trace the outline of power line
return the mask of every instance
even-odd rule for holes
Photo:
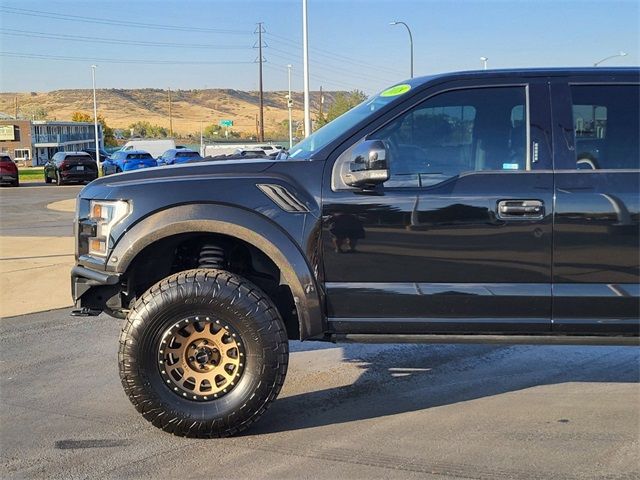
[[[190,48],[205,49],[222,49],[226,50],[233,49],[248,49],[248,47],[236,45],[191,44],[156,42],[151,42],[94,37],[59,34],[52,34],[37,32],[33,32],[27,33],[19,30],[9,29],[0,29],[0,34],[5,35],[20,36],[36,38],[42,38],[69,41],[75,41],[110,44],[118,44],[142,46],[165,47]]]
[[[120,19],[110,19],[84,16],[65,14],[54,13],[56,12],[34,10],[11,7],[1,5],[0,9],[6,13],[10,14],[46,18],[50,18],[59,20],[119,26],[162,30],[168,30],[194,32],[220,33],[223,34],[243,34],[247,35],[252,32],[247,31],[197,27],[147,23],[127,21]]]
[[[314,73],[310,75],[314,81],[317,80],[322,81],[323,84],[327,84],[332,85],[341,89],[346,89],[350,90],[362,88],[359,84],[353,83],[347,83],[335,80],[335,79],[327,77]],[[265,67],[270,69],[275,70],[282,72],[286,72],[286,68],[273,64],[265,63]]]
[[[365,81],[375,80],[386,85],[394,82],[396,80],[392,80],[379,77],[375,77],[351,71],[343,67],[335,68],[328,67],[327,64],[316,61],[312,61],[311,63],[325,71],[333,71],[340,74],[342,76],[349,76],[361,80],[367,80]],[[294,56],[271,46],[272,51],[271,56],[285,60],[290,61]],[[273,51],[284,53],[289,56],[279,55]]]
[[[254,62],[246,61],[196,61],[174,60],[160,60],[138,59],[123,59],[103,58],[62,56],[46,55],[32,54],[16,52],[8,52],[0,51],[0,56],[16,58],[27,58],[53,60],[66,61],[91,61],[103,63],[139,64],[162,65],[218,65],[241,64],[251,64]]]
[[[310,47],[310,49],[320,56],[336,59],[342,61],[346,61],[352,64],[360,65],[364,67],[375,69],[377,71],[384,70],[390,73],[397,74],[397,71],[391,68],[375,64],[371,64],[358,59],[315,47]],[[278,34],[267,32],[267,35],[277,38],[282,42],[288,43],[292,47],[299,49],[301,48],[300,44],[288,38]]]

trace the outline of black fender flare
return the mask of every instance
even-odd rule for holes
[[[242,240],[256,247],[272,260],[280,270],[283,278],[291,290],[298,313],[300,326],[300,336],[302,340],[323,335],[326,330],[326,321],[321,307],[320,292],[315,278],[306,258],[297,244],[283,229],[266,217],[252,211],[220,204],[189,204],[170,207],[152,214],[133,225],[117,242],[107,261],[108,269],[118,273],[125,273],[134,258],[146,247],[164,238],[178,234],[195,232],[218,233]]]

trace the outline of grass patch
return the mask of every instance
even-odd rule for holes
[[[44,177],[44,167],[37,167],[35,168],[19,168],[19,177],[20,181],[29,181],[38,180],[43,181]]]

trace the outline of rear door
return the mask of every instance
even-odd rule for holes
[[[640,295],[639,218],[640,206],[639,91],[638,75],[561,78],[554,80],[552,87],[553,108],[556,119],[554,134],[556,169],[553,281],[553,330],[559,332],[624,334],[639,333]]]
[[[512,79],[484,77],[482,81],[460,81],[432,88],[397,113],[382,126],[368,133],[365,138],[384,140],[390,146],[391,178],[376,192],[348,188],[339,180],[350,151],[342,153],[327,174],[323,196],[323,253],[330,325],[335,331],[372,333],[485,332],[550,332],[551,315],[551,277],[553,178],[551,159],[550,109],[547,78],[524,78]]]

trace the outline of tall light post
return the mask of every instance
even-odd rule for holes
[[[414,54],[412,34],[410,29],[408,25],[404,22],[400,21],[394,21],[389,23],[391,24],[389,25],[404,25],[406,28],[408,32],[410,41],[410,78],[413,78],[414,74]]]
[[[303,0],[303,58],[304,104],[304,132],[306,138],[311,134],[310,98],[309,87],[309,70],[308,47],[308,31],[307,0]]]
[[[618,54],[612,55],[604,58],[594,63],[593,66],[595,67],[604,62],[610,59],[618,57],[623,57],[627,56],[627,53],[623,51],[620,51]]]
[[[289,148],[291,148],[293,144],[292,116],[292,108],[293,104],[291,88],[291,73],[292,65],[288,63],[287,67],[288,71],[288,94],[287,98],[288,112],[288,119],[289,141]]]
[[[98,121],[97,114],[96,88],[95,83],[95,71],[98,65],[91,65],[92,75],[93,98],[94,120],[95,146],[96,155],[95,160],[98,167],[98,172],[100,172],[99,165],[100,154],[99,151],[100,150],[99,145]]]
[[[479,58],[483,63],[483,70],[487,70],[487,67],[488,57],[483,56]]]

